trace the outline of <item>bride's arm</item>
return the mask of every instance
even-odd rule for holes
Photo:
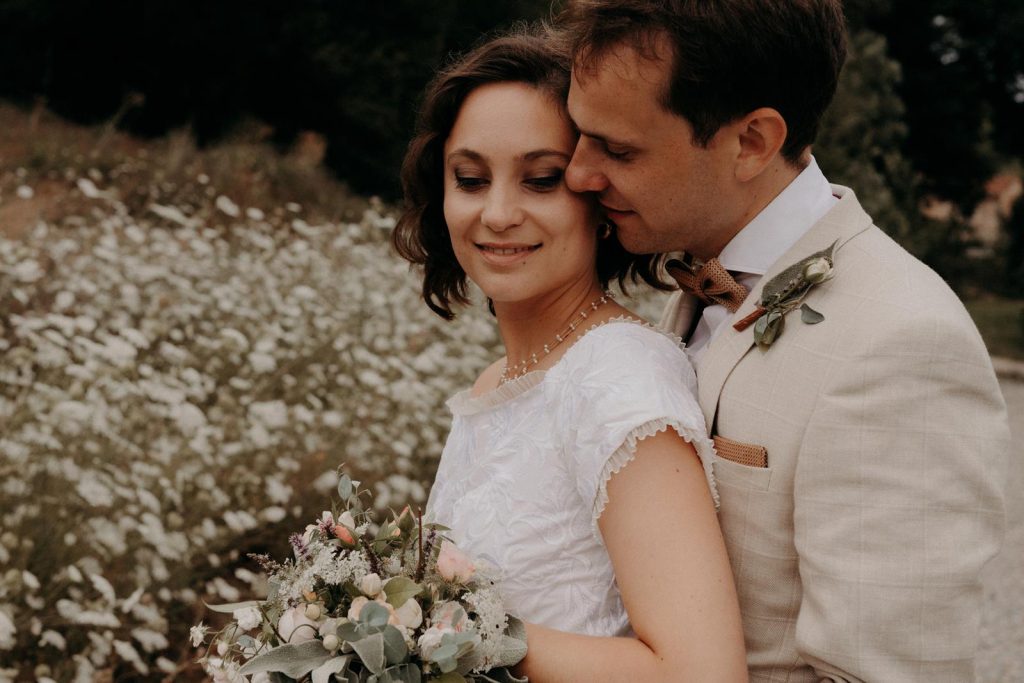
[[[638,442],[634,460],[608,482],[609,501],[598,523],[609,552],[621,596],[637,638],[605,638],[566,633],[527,624],[528,654],[517,669],[534,683],[576,682],[747,681],[747,673],[738,603],[727,556],[703,468],[692,446],[670,429]]]

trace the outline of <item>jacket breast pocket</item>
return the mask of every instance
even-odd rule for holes
[[[744,489],[768,490],[772,475],[772,468],[767,465],[767,453],[763,447],[734,441],[715,435],[714,440],[717,456],[713,468],[717,485],[721,487],[732,487]]]

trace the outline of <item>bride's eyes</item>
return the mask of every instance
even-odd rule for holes
[[[536,176],[529,177],[524,182],[527,186],[540,191],[546,191],[554,189],[561,184],[564,174],[564,170],[558,169]]]
[[[455,186],[459,189],[471,192],[478,190],[485,186],[488,181],[484,178],[472,176],[461,175],[457,173],[455,175]]]
[[[558,187],[563,181],[564,169],[551,169],[542,171],[526,177],[521,181],[524,186],[533,191],[544,192],[550,191]],[[481,190],[491,183],[491,178],[457,171],[453,174],[456,188],[466,192],[475,192]]]

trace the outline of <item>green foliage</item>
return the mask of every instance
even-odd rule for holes
[[[413,598],[423,590],[422,586],[411,580],[405,577],[395,577],[388,582],[384,587],[384,591],[387,597],[387,602],[396,608],[402,607],[409,599]]]
[[[878,224],[898,239],[904,237],[911,231],[907,211],[914,197],[914,172],[909,161],[900,151],[908,131],[904,122],[905,107],[897,91],[902,75],[901,66],[889,56],[885,37],[868,30],[863,30],[851,36],[848,61],[842,74],[833,103],[823,119],[814,153],[825,174],[834,182],[853,187],[865,208]]]
[[[985,341],[989,352],[993,355],[1024,360],[1024,299],[1005,299],[987,297],[967,301],[966,306]]]
[[[1020,197],[1013,206],[1011,216],[1004,227],[1005,236],[1003,248],[998,250],[1001,261],[999,270],[1003,273],[1002,293],[1008,297],[1024,298],[1024,197]]]
[[[285,644],[257,656],[250,660],[240,669],[240,673],[247,675],[268,672],[279,672],[297,680],[324,664],[334,656],[327,651],[319,640],[311,640],[297,644]]]
[[[956,289],[963,289],[973,278],[973,264],[964,257],[972,244],[967,226],[955,216],[949,221],[930,220],[920,213],[919,204],[927,185],[911,159],[903,151],[909,131],[904,103],[899,91],[905,71],[889,53],[889,43],[884,36],[864,28],[851,37],[849,58],[843,73],[832,105],[824,118],[815,151],[816,158],[827,176],[834,182],[853,187],[865,208],[879,226],[913,254],[931,266]],[[971,181],[980,184],[984,176]]]

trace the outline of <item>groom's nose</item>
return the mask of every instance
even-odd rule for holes
[[[608,186],[610,182],[595,162],[596,158],[593,150],[588,148],[593,144],[588,142],[585,138],[581,138],[577,144],[570,162],[565,171],[565,181],[568,188],[576,192],[603,192]]]

